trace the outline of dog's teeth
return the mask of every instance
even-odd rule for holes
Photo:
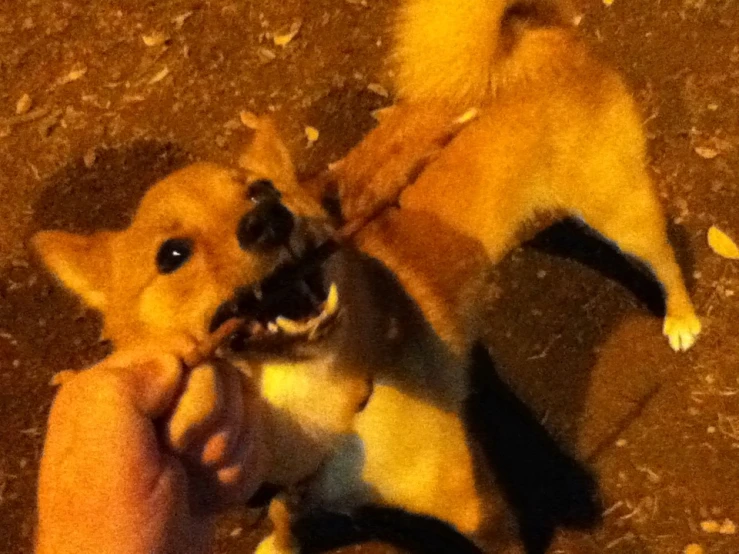
[[[258,284],[253,287],[253,294],[256,300],[258,301],[262,301],[263,299],[263,292],[261,287],[262,286]]]
[[[337,311],[338,307],[338,301],[339,299],[338,290],[334,282],[330,286],[329,292],[323,308],[323,316],[331,316]]]
[[[275,321],[276,327],[289,335],[300,335],[306,333],[310,328],[310,322],[304,323],[299,322],[280,316]],[[270,325],[275,325],[271,322]]]

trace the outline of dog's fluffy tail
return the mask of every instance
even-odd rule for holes
[[[467,106],[479,104],[493,91],[499,78],[497,74],[498,63],[515,47],[516,31],[522,21],[531,21],[537,24],[550,25],[570,24],[574,18],[574,11],[568,0],[403,0],[396,19],[394,56],[396,93],[399,100],[418,101],[444,101]]]

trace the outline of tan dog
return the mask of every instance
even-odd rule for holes
[[[123,231],[78,236],[58,231],[39,232],[33,243],[45,262],[67,286],[104,314],[104,332],[121,350],[151,348],[183,356],[205,341],[211,329],[235,314],[252,321],[245,350],[230,357],[253,381],[267,405],[265,439],[270,458],[266,481],[292,494],[290,511],[282,500],[271,509],[276,531],[261,544],[259,552],[294,552],[298,547],[288,535],[293,503],[298,513],[313,508],[347,511],[372,502],[442,519],[473,538],[501,522],[496,499],[484,500],[493,483],[474,452],[462,418],[468,391],[466,364],[477,326],[465,291],[477,291],[488,260],[481,246],[425,215],[385,218],[359,235],[365,252],[346,247],[322,266],[287,286],[286,299],[264,285],[265,278],[326,237],[325,214],[297,183],[289,156],[270,121],[253,117],[254,136],[237,172],[209,164],[196,164],[176,172],[155,185],[144,197],[130,227]],[[404,157],[407,167],[394,166],[400,179],[435,149],[433,137],[427,133],[424,147]],[[450,250],[460,259],[438,266]],[[407,233],[402,247],[393,243]]]
[[[399,198],[402,211],[432,214],[462,235],[479,240],[494,263],[520,243],[519,230],[539,212],[576,216],[628,254],[646,263],[664,287],[667,307],[663,330],[674,351],[690,349],[701,329],[666,234],[666,223],[645,163],[645,141],[635,103],[618,74],[596,59],[567,26],[555,24],[568,18],[553,3],[545,4],[545,19],[520,20],[520,14],[532,5],[516,5],[501,17],[503,7],[480,0],[408,0],[401,8],[396,34],[396,83],[399,101],[383,113],[381,123],[345,158],[333,166],[331,172],[340,189],[340,198],[344,214],[352,218],[377,202],[397,195],[396,181],[365,178],[373,173],[371,166],[389,157],[388,138],[405,130],[409,144],[448,117],[448,113],[476,106],[482,113]],[[531,25],[537,21],[556,25]]]
[[[255,136],[241,163],[247,175],[209,164],[195,164],[162,180],[145,196],[129,229],[83,237],[52,231],[39,234],[34,242],[44,261],[68,287],[105,315],[105,332],[121,349],[148,346],[181,355],[204,341],[212,328],[234,314],[249,317],[256,329],[239,359],[266,401],[271,468],[268,481],[296,494],[299,511],[314,507],[348,511],[370,501],[440,518],[473,538],[496,516],[495,501],[484,502],[490,480],[476,458],[461,418],[468,389],[466,366],[471,345],[478,335],[478,297],[486,268],[515,244],[515,233],[521,223],[539,209],[574,211],[626,250],[650,262],[667,289],[669,311],[664,328],[675,348],[688,348],[699,328],[664,233],[664,221],[644,171],[643,141],[633,106],[618,77],[597,64],[567,30],[507,27],[505,33],[486,34],[500,24],[503,11],[480,0],[410,0],[403,9],[398,54],[401,70],[423,60],[422,71],[399,71],[400,101],[357,149],[335,168],[348,217],[368,209],[367,198],[391,196],[409,181],[416,181],[401,198],[402,209],[377,220],[357,237],[358,250],[345,248],[323,266],[289,285],[286,297],[261,288],[261,282],[327,236],[325,216],[317,203],[298,186],[288,153],[268,120],[254,119]],[[290,512],[282,502],[272,509],[276,532],[260,545],[260,552],[291,552],[298,548],[289,535]],[[484,113],[440,152],[431,138],[471,105]],[[427,163],[429,148],[439,157],[420,174],[419,160]],[[446,73],[449,58],[463,70]]]

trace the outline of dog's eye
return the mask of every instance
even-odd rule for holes
[[[193,246],[191,239],[179,238],[173,238],[165,241],[160,247],[156,257],[156,263],[159,273],[164,274],[168,274],[175,271],[185,264],[192,254]]]
[[[247,196],[252,202],[257,203],[267,200],[279,200],[281,196],[280,192],[275,187],[272,181],[265,179],[260,179],[250,184],[247,191]]]

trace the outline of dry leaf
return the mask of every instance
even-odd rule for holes
[[[705,159],[713,159],[719,155],[719,151],[711,147],[705,146],[699,146],[694,148],[694,151],[700,156]]]
[[[55,373],[52,377],[49,384],[53,387],[60,386],[70,381],[77,375],[78,371],[74,370],[63,370]]]
[[[192,11],[188,11],[175,17],[171,19],[171,22],[174,23],[177,30],[180,30],[184,24],[184,23],[193,13]]]
[[[87,71],[87,67],[83,65],[78,65],[71,70],[68,74],[62,77],[56,82],[57,86],[62,85],[78,80],[84,76]]]
[[[26,93],[21,96],[16,105],[16,115],[21,115],[25,114],[29,111],[32,106],[32,100],[30,96]]]
[[[273,41],[276,46],[284,47],[292,41],[298,33],[302,25],[302,20],[297,20],[293,22],[288,30],[278,32],[273,35]]]
[[[726,234],[715,226],[713,226],[709,229],[707,237],[709,246],[714,252],[723,257],[729,259],[739,259],[739,248],[733,240]]]
[[[381,85],[377,83],[372,83],[367,86],[368,90],[378,95],[386,98],[389,97],[388,91]]]
[[[159,46],[165,43],[169,38],[166,34],[157,31],[151,34],[142,36],[142,39],[146,46],[151,47]]]
[[[154,84],[162,80],[169,74],[169,70],[168,67],[165,67],[161,70],[149,80],[148,84]]]
[[[306,126],[304,131],[307,138],[310,143],[316,142],[319,136],[319,130],[311,126]]]
[[[252,112],[246,111],[241,111],[239,115],[241,121],[243,125],[250,129],[255,130],[259,127],[259,117]]]
[[[720,527],[718,531],[721,534],[728,535],[732,535],[736,533],[736,527],[735,523],[731,520],[727,518],[722,522]]]
[[[687,545],[684,550],[684,554],[704,554],[704,550],[699,544],[693,543],[688,545]]]
[[[717,521],[713,520],[705,520],[700,523],[700,526],[703,531],[707,533],[716,533],[720,530],[720,525]]]
[[[257,52],[260,62],[264,63],[268,63],[272,61],[276,58],[276,53],[270,49],[264,48],[259,48]]]
[[[96,152],[92,148],[83,155],[83,162],[86,168],[89,169],[93,166],[97,158]]]

